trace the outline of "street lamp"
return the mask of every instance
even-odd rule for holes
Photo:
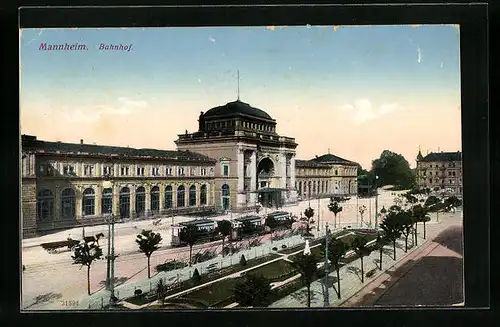
[[[114,292],[114,262],[116,257],[114,251],[114,241],[115,229],[114,231],[115,217],[113,213],[105,219],[108,224],[108,253],[107,260],[108,264],[107,271],[108,271],[107,289],[111,291],[110,304],[114,304],[116,298]]]
[[[375,198],[375,228],[377,228],[378,224],[378,181],[379,177],[377,174],[375,177],[375,193],[376,191]]]
[[[321,230],[320,229],[320,199],[318,196],[318,218],[317,227],[317,231]]]
[[[325,261],[324,265],[325,273],[325,279],[324,283],[325,287],[324,306],[325,307],[329,307],[329,294],[327,281],[328,281],[329,270],[328,251],[329,240],[330,232],[328,225],[328,222],[326,222],[325,227],[326,232],[325,239]]]

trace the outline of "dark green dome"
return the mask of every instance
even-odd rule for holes
[[[265,119],[269,120],[273,120],[271,116],[270,116],[264,111],[260,109],[252,107],[252,106],[239,100],[227,103],[226,105],[215,107],[209,110],[203,115],[205,119],[212,118],[234,114],[243,114],[251,116]]]

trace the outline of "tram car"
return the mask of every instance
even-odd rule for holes
[[[177,247],[188,245],[180,240],[180,233],[182,229],[190,225],[195,225],[198,229],[201,235],[198,242],[201,243],[213,241],[220,239],[220,236],[216,232],[217,222],[213,220],[204,218],[202,219],[194,219],[189,221],[181,222],[177,224],[172,225],[172,234],[171,245]]]
[[[245,216],[236,218],[232,221],[233,225],[233,237],[236,237],[236,239],[241,240],[243,236],[253,234],[260,234],[264,233],[264,221],[262,217],[258,215],[249,215]]]

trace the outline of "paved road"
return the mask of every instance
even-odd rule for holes
[[[362,298],[351,305],[359,306],[447,306],[459,304],[464,301],[463,289],[463,258],[462,225],[451,225],[441,232],[416,256],[399,267],[394,272],[390,272],[391,278],[381,284],[371,292],[367,292]]]

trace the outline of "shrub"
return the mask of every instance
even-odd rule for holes
[[[201,281],[201,277],[199,273],[197,268],[196,267],[193,273],[192,278],[192,279],[194,283],[199,283]]]
[[[247,265],[247,261],[244,255],[241,255],[240,261],[240,265],[245,266]]]
[[[377,269],[373,269],[371,270],[366,273],[366,277],[369,278],[373,276],[375,274],[376,270]]]
[[[161,271],[169,271],[177,269],[186,267],[188,265],[186,262],[175,260],[171,260],[161,264],[160,264],[155,267],[156,271],[160,272]]]
[[[135,293],[133,294],[137,296],[142,294],[142,290],[141,289],[137,289],[133,292]]]

